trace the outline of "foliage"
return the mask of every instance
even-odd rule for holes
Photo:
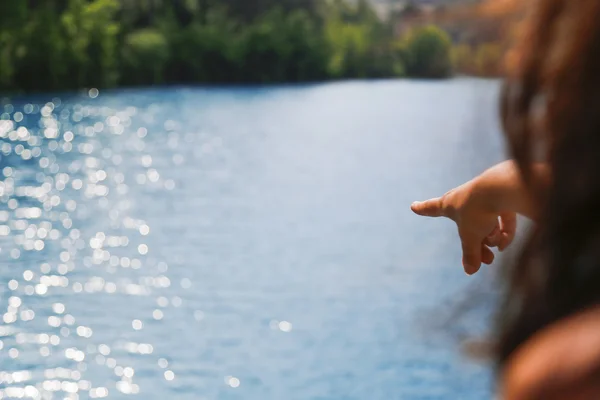
[[[454,47],[451,55],[453,64],[457,71],[461,73],[472,73],[477,70],[473,61],[473,52],[472,47],[467,44],[461,44]]]
[[[344,0],[224,0],[47,0],[43,1],[0,1],[0,90],[21,90],[28,91],[72,89],[82,87],[108,87],[118,85],[148,85],[162,83],[265,83],[315,81],[329,79],[377,78],[406,76],[410,77],[441,78],[450,75],[454,63],[458,71],[476,74],[495,74],[500,56],[500,48],[493,43],[453,46],[447,34],[438,27],[428,26],[406,29],[408,33],[396,38],[394,24],[380,20],[367,0],[358,0],[352,3]]]
[[[14,74],[13,62],[13,49],[15,45],[11,37],[11,35],[4,32],[0,32],[0,87],[10,87],[12,79]]]
[[[396,47],[403,62],[406,73],[410,76],[422,78],[443,78],[449,76],[452,71],[452,62],[451,51],[452,45],[451,40],[447,33],[435,26],[430,25],[417,28],[408,33],[405,38],[398,42]]]
[[[65,69],[64,58],[66,43],[61,37],[61,29],[56,8],[52,3],[44,3],[28,21],[24,22],[23,29],[15,34],[16,41],[13,55],[14,71],[13,78],[19,86],[27,90],[51,90],[60,86],[60,82],[65,79],[67,74]]]
[[[390,29],[383,24],[375,14],[366,1],[361,0],[354,9],[342,0],[336,0],[330,9],[324,30],[325,36],[331,49],[328,67],[329,74],[335,78],[358,78],[394,76],[395,64],[391,47],[392,35]]]
[[[235,81],[240,63],[239,58],[239,39],[236,32],[237,24],[226,18],[223,11],[208,14],[206,24],[195,21],[184,29],[180,29],[176,26],[165,30],[172,50],[172,56],[168,62],[167,73],[167,80],[174,82],[198,82],[202,83]]]
[[[478,46],[475,57],[476,70],[476,74],[490,76],[499,76],[502,65],[502,60],[503,52],[500,45],[493,43],[485,43]]]
[[[502,47],[496,43],[484,43],[474,46],[463,44],[455,46],[452,51],[452,57],[455,68],[458,72],[465,74],[481,76],[498,76],[501,71],[503,54]]]
[[[2,1],[0,4],[0,87],[11,87],[15,71],[15,62],[16,50],[19,42],[19,38],[17,32],[20,26],[25,23],[27,16],[27,6],[25,2],[17,1]]]
[[[364,64],[368,47],[367,36],[365,27],[357,24],[347,24],[339,19],[333,19],[326,24],[326,36],[332,50],[332,52],[328,67],[329,73],[336,78],[341,78],[351,76],[362,77],[361,70],[361,64]]]
[[[66,43],[65,63],[67,64],[69,79],[76,79],[72,86],[78,87],[103,86],[112,86],[116,84],[118,77],[118,41],[119,25],[114,19],[119,9],[119,0],[96,0],[89,2],[85,0],[70,0],[67,10],[63,13],[62,20],[64,35],[62,41]]]
[[[284,15],[280,9],[275,9],[260,18],[241,34],[240,52],[244,68],[241,74],[242,81],[264,82],[305,81],[325,78],[327,60],[326,45],[322,37],[316,33],[316,28],[307,14],[300,10]]]
[[[124,42],[122,60],[122,80],[131,84],[143,84],[148,82],[161,83],[164,71],[169,58],[169,45],[164,35],[159,31],[152,29],[143,29],[131,33],[127,35]]]
[[[265,14],[249,25],[243,25],[231,20],[222,10],[209,14],[204,24],[196,21],[183,30],[169,28],[170,23],[165,24],[165,30],[169,36],[173,51],[168,73],[169,79],[173,81],[222,83],[227,82],[269,82],[302,81],[321,79],[326,77],[325,70],[327,51],[324,41],[310,16],[301,9],[286,14],[280,9],[274,9]]]
[[[36,8],[27,10],[27,2],[7,2],[3,5],[4,11],[12,13],[12,18],[4,15],[5,20],[0,30],[0,87],[32,91],[53,90],[86,86],[110,86],[116,83],[118,68],[118,58],[116,57],[118,25],[114,20],[119,4],[117,0],[69,0],[68,2],[44,1]],[[8,3],[14,6],[8,8]]]

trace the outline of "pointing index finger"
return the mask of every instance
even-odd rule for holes
[[[430,217],[440,217],[444,216],[441,198],[436,198],[428,200],[421,202],[414,202],[411,206],[411,210],[418,215]]]

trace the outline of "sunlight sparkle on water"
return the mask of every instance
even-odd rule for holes
[[[142,391],[130,358],[124,358],[126,354],[153,359],[157,375],[170,382],[176,378],[173,370],[163,371],[169,363],[163,358],[153,358],[156,344],[142,339],[148,320],[159,325],[168,312],[169,299],[160,293],[171,286],[165,262],[150,257],[150,246],[140,240],[152,232],[150,225],[136,216],[136,208],[144,205],[134,203],[130,194],[136,182],[155,192],[174,190],[175,182],[163,173],[150,154],[146,153],[149,130],[139,124],[152,119],[157,110],[153,108],[97,106],[100,90],[91,87],[83,98],[65,100],[57,97],[48,102],[13,104],[6,100],[0,106],[0,207],[0,251],[0,255],[11,260],[11,274],[4,285],[8,291],[6,309],[0,314],[1,326],[0,359],[11,359],[15,367],[22,361],[43,357],[62,367],[42,369],[42,375],[22,370],[0,371],[0,383],[11,386],[0,388],[0,398],[46,399],[55,396],[62,398],[108,398],[113,394],[134,395]],[[163,308],[131,316],[129,329],[120,326],[121,332],[134,330],[137,340],[121,344],[118,330],[111,334],[111,342],[99,343],[107,334],[105,326],[91,319],[77,302],[90,303],[90,312],[97,312],[107,297],[118,296],[125,305],[130,297],[143,298],[150,306]],[[180,127],[176,120],[168,120],[164,127],[165,131],[172,132]],[[112,387],[102,377],[108,367],[112,372]],[[175,308],[183,303],[180,297],[172,296],[171,303]],[[105,146],[111,138],[119,136],[115,147]],[[180,288],[189,288],[192,281],[183,279]],[[99,222],[97,230],[92,229],[92,217]],[[122,164],[139,161],[127,168]]]

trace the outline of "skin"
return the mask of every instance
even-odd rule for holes
[[[516,351],[507,364],[500,382],[501,398],[507,400],[526,400],[533,399],[556,400],[566,399],[575,400],[591,400],[600,398],[600,336],[598,332],[600,328],[600,309],[593,308],[562,320],[546,328],[534,336]]]
[[[537,333],[514,352],[501,374],[499,384],[500,398],[504,400],[521,400],[540,399],[549,400],[568,399],[577,400],[600,399],[600,311],[599,307],[590,309],[556,322]],[[516,215],[520,214],[535,220],[535,207],[521,179],[519,171],[514,162],[506,161],[491,168],[472,180],[448,192],[441,197],[411,204],[411,209],[418,215],[429,217],[444,217],[452,219],[457,225],[463,251],[463,265],[466,273],[472,275],[478,271],[482,263],[492,264],[494,257],[490,247],[497,247],[502,251],[512,243],[516,228]],[[550,175],[547,167],[540,164],[533,167],[534,178],[549,183]]]
[[[513,161],[506,161],[491,168],[472,180],[448,192],[440,197],[413,203],[411,207],[412,211],[421,216],[434,217],[445,217],[451,219],[456,223],[461,242],[463,255],[462,260],[465,272],[469,275],[476,273],[480,268],[481,264],[491,264],[494,259],[494,255],[490,248],[495,247],[502,251],[508,247],[514,239],[516,228],[516,217],[517,213],[533,217],[532,207],[520,178],[518,170]]]

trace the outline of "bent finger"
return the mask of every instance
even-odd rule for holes
[[[482,244],[481,248],[481,252],[482,262],[487,265],[491,265],[493,263],[495,256],[491,249],[487,247],[488,246]]]
[[[499,250],[502,251],[510,245],[514,239],[516,233],[517,223],[517,218],[515,213],[503,213],[500,217],[501,223],[502,237],[501,242],[499,246]]]
[[[463,265],[465,272],[469,275],[473,275],[480,269],[482,253],[481,248],[481,240],[476,240],[469,238],[461,237],[462,248],[463,254]]]
[[[502,239],[502,233],[499,222],[498,221],[495,227],[491,233],[484,239],[483,243],[488,246],[491,247],[496,247],[500,246]]]

